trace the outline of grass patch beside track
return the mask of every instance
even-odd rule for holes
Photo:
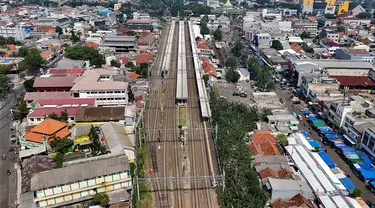
[[[186,107],[184,106],[179,106],[179,118],[178,125],[181,125],[183,127],[187,125],[186,122],[187,122],[186,119]]]

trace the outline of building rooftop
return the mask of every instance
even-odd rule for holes
[[[116,123],[110,122],[108,122],[100,126],[101,129],[107,144],[112,154],[117,154],[121,153],[124,149],[132,150],[135,151],[134,145],[131,141],[126,132],[124,126],[121,125]]]
[[[340,84],[340,86],[346,86],[353,87],[358,86],[367,87],[371,87],[375,86],[375,81],[371,78],[368,76],[330,76],[336,78],[337,80]]]
[[[269,189],[281,191],[289,191],[291,190],[305,193],[307,193],[303,195],[306,197],[306,194],[310,196],[307,198],[314,198],[311,190],[309,186],[306,182],[302,181],[293,180],[289,179],[281,179],[265,178],[263,182],[266,186]]]
[[[74,76],[67,76],[61,77],[57,76],[55,77],[36,77],[33,87],[35,88],[39,88],[48,87],[48,88],[53,87],[72,87],[74,84],[74,80],[77,78]]]
[[[294,60],[293,63],[296,64],[301,64],[306,63],[306,64],[310,63],[314,65],[320,67],[327,68],[348,69],[371,69],[373,70],[375,68],[371,63],[367,62],[360,61],[346,60],[339,60],[319,59],[311,59],[309,60]]]
[[[57,75],[64,75],[77,74],[81,74],[86,70],[83,68],[68,68],[64,69],[62,68],[60,69],[56,68],[53,68],[49,69],[49,70],[48,74]]]
[[[94,69],[96,70],[91,70],[85,71],[83,75],[79,77],[78,76],[74,82],[74,86],[71,89],[71,91],[81,91],[112,90],[126,90],[128,86],[129,85],[125,82],[116,81],[108,80],[100,80],[101,75],[111,75],[111,71],[107,70],[102,70]]]
[[[42,172],[36,175],[31,178],[31,190],[34,191],[40,190],[44,188],[54,187],[54,186],[76,182],[87,179],[94,178],[120,172],[123,172],[129,170],[129,164],[128,160],[126,156],[121,156],[119,157],[113,157],[104,159],[92,160],[85,162],[70,165],[66,167]]]
[[[50,139],[54,136],[61,138],[63,138],[69,136],[70,134],[67,124],[53,119],[46,119],[39,124],[33,128],[29,132],[24,135],[24,138],[29,141],[40,143],[43,143],[43,138],[46,138],[49,143]]]
[[[115,121],[124,120],[125,118],[125,107],[90,107],[86,108],[80,108],[77,110],[76,117],[76,121],[79,122],[83,122],[104,121]]]
[[[364,49],[356,49],[344,48],[342,49],[346,54],[355,55],[353,56],[364,55],[370,55],[369,52]]]
[[[23,100],[30,101],[41,99],[65,99],[72,98],[72,97],[70,92],[26,92]]]
[[[74,108],[74,107],[72,108],[33,108],[27,116],[28,117],[43,117],[50,114],[54,113],[59,116],[61,116],[61,112],[66,110],[66,111],[68,114],[68,116],[75,116],[78,108]]]
[[[39,99],[35,101],[37,103],[42,106],[47,106],[45,105],[54,106],[59,106],[70,105],[65,107],[77,107],[80,105],[94,105],[96,100],[95,98],[68,98],[66,99]]]
[[[79,68],[83,67],[83,66],[86,61],[87,60],[75,60],[67,58],[62,58],[61,60],[57,62],[57,67],[55,68],[60,68],[64,69],[71,68]]]
[[[39,173],[44,171],[53,169],[55,167],[55,163],[53,162],[53,158],[46,155],[36,155],[29,158],[24,159],[22,162],[22,167],[21,171],[22,179],[22,193],[24,193],[30,191],[31,183],[31,178],[35,175]]]

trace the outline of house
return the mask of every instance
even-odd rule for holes
[[[45,51],[40,54],[40,55],[44,60],[49,61],[53,58],[54,52],[52,51]]]
[[[137,42],[137,44],[138,48],[143,49],[153,49],[155,45],[156,39],[154,35],[150,32],[143,32],[140,36]]]
[[[268,167],[258,172],[260,179],[264,179],[269,177],[271,178],[288,179],[294,179],[294,173],[289,170],[284,168],[280,169],[282,170],[276,171],[271,168]]]
[[[71,88],[71,92],[74,98],[95,98],[98,106],[109,106],[126,105],[128,101],[128,97],[127,92],[128,85],[126,82],[116,81],[113,80],[112,71],[110,70],[93,69],[84,72],[82,76],[76,78],[74,82],[74,86]]]
[[[217,73],[217,72],[213,65],[207,62],[203,63],[202,66],[203,70],[206,75],[216,77]]]
[[[67,122],[74,122],[75,120],[75,116],[78,108],[76,107],[60,107],[58,108],[35,108],[31,109],[29,113],[26,118],[27,118],[27,125],[30,126],[34,126],[39,124],[45,120],[48,119],[47,115],[54,113],[58,116],[62,116],[61,115],[62,112],[66,112],[68,114],[68,118]]]
[[[142,76],[134,72],[129,73],[127,76],[129,79],[135,80],[141,77],[142,77]]]
[[[292,115],[288,115],[268,115],[267,118],[268,124],[273,131],[277,132],[290,133],[294,131],[298,130],[299,121]]]
[[[33,101],[40,99],[65,99],[72,98],[72,96],[70,92],[26,92],[24,97],[24,101],[26,102],[28,108],[35,107],[35,105],[32,105]]]
[[[51,76],[49,77],[37,77],[34,82],[33,87],[39,92],[50,92],[52,91],[57,92],[61,92],[70,91],[71,89],[74,85],[74,80],[77,78],[74,76],[62,76],[64,77],[57,76],[55,77]]]
[[[28,205],[27,207],[56,207],[83,201],[90,199],[97,193],[106,193],[111,200],[114,194],[120,194],[123,201],[128,201],[129,199],[132,187],[132,181],[128,159],[125,155],[116,157],[110,157],[87,161],[82,161],[78,163],[71,164],[61,168],[49,170],[36,174],[31,179],[31,185],[30,187],[32,206]]]
[[[99,48],[99,44],[98,44],[94,42],[90,41],[85,44],[83,45],[91,48],[95,48],[95,49]]]
[[[110,121],[119,123],[125,125],[125,107],[89,107],[87,108],[78,108],[76,115],[76,122],[79,123],[99,123],[110,122]]]
[[[125,153],[127,156],[130,163],[134,163],[135,161],[135,141],[131,141],[131,140],[126,132],[125,127],[125,126],[112,122],[108,122],[100,126],[101,131],[104,137],[106,145],[109,149],[112,155],[117,155],[121,153]]]
[[[137,54],[135,58],[136,64],[138,65],[142,63],[146,63],[148,64],[152,61],[153,57],[153,55],[151,53],[147,52],[142,52],[144,53]]]
[[[252,156],[253,155],[268,155],[266,156],[273,155],[280,155],[280,153],[276,146],[276,145],[269,141],[265,142],[257,143],[252,142],[249,146],[249,150]]]
[[[294,195],[300,194],[304,196],[305,198],[309,199],[313,199],[315,198],[311,189],[308,184],[304,181],[295,180],[287,179],[276,179],[268,177],[268,178],[262,180],[262,183],[265,188],[270,194],[271,198],[271,202],[275,202],[277,200],[287,200],[291,199]]]
[[[284,208],[295,207],[314,208],[314,206],[312,202],[301,194],[297,194],[290,199],[288,200],[278,200],[272,203],[272,208]]]
[[[24,135],[24,139],[27,141],[38,143],[42,143],[45,141],[44,140],[49,143],[50,143],[51,139],[55,136],[59,138],[63,138],[69,136],[70,132],[67,124],[53,119],[46,119],[33,128],[27,133]]]

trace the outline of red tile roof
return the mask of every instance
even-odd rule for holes
[[[213,65],[207,62],[206,62],[202,64],[202,68],[203,68],[205,74],[209,76],[213,76],[216,77],[216,70]]]
[[[253,143],[258,144],[262,144],[268,142],[272,142],[270,143],[276,144],[277,142],[273,135],[272,135],[269,133],[264,133],[258,132],[256,133],[252,135],[251,134],[252,141]]]
[[[306,198],[302,195],[301,194],[297,194],[289,200],[288,201],[284,200],[278,200],[271,204],[272,208],[284,208],[295,207],[312,208],[314,207],[312,203]]]
[[[88,42],[85,44],[83,45],[91,48],[97,48],[100,46],[96,43],[92,42]]]
[[[56,68],[52,68],[49,70],[49,74],[63,75],[64,74],[81,74],[86,70],[83,68],[72,68],[60,69]]]
[[[375,84],[374,80],[367,76],[330,76],[335,78],[340,82],[340,86],[358,86],[367,87],[371,87],[375,86]]]
[[[134,72],[132,72],[128,74],[128,78],[133,79],[137,79],[142,76]]]
[[[274,170],[270,168],[268,168],[268,167],[258,172],[259,175],[261,179],[268,178],[268,177],[273,178],[278,178],[278,173]]]
[[[33,86],[34,88],[43,87],[71,87],[75,84],[73,83],[76,78],[75,76],[65,76],[63,77],[38,77],[36,78]]]
[[[276,145],[269,141],[264,143],[258,144],[252,142],[249,146],[249,150],[252,155],[280,155],[280,153],[276,146]]]
[[[40,54],[40,55],[43,59],[47,59],[49,56],[53,55],[53,52],[51,51],[45,51]]]
[[[200,49],[212,49],[205,43],[202,43],[198,44],[197,48]]]
[[[96,99],[94,98],[69,98],[65,99],[42,99],[36,100],[37,103],[42,106],[49,105],[81,105],[85,104],[90,105],[94,105]]]
[[[12,44],[10,44],[9,46],[8,44],[8,49],[11,50],[16,50],[16,46]]]
[[[117,61],[121,61],[122,63],[122,64],[126,65],[130,60],[130,58],[126,56],[122,57],[117,57],[116,59]]]
[[[31,101],[39,99],[59,99],[72,98],[71,93],[72,92],[26,92],[24,98],[25,101]]]
[[[201,56],[200,59],[202,62],[203,63],[207,63],[205,62],[209,63],[209,61],[208,57],[204,56]]]
[[[146,63],[148,63],[153,57],[154,56],[150,53],[146,52],[144,53],[143,53],[136,55],[136,58],[135,59],[137,64]]]
[[[63,138],[69,136],[70,134],[67,124],[53,119],[47,119],[42,122],[33,128],[32,127],[31,131],[25,134],[24,137],[26,140],[34,142],[41,143],[43,142],[43,137],[47,137],[46,138],[49,144],[52,136],[55,135],[58,137]]]

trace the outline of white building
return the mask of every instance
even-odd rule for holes
[[[207,0],[206,3],[207,6],[212,8],[216,8],[220,7],[220,3],[219,5],[220,2],[217,0]]]
[[[276,9],[262,9],[261,16],[261,17],[265,18],[274,17],[277,19],[275,20],[281,20],[282,18],[282,12],[280,10]]]
[[[113,81],[112,72],[111,70],[106,70],[97,69],[85,71],[82,76],[77,78],[74,82],[74,86],[70,89],[74,98],[96,98],[96,102],[98,106],[125,106],[128,102],[128,97],[127,92],[128,84],[125,82],[117,81]]]
[[[15,26],[17,27],[6,27],[2,26],[1,28],[0,26],[0,36],[4,37],[5,38],[10,37],[14,37],[16,40],[21,41],[25,39],[26,35],[26,34],[25,30],[21,27]]]

